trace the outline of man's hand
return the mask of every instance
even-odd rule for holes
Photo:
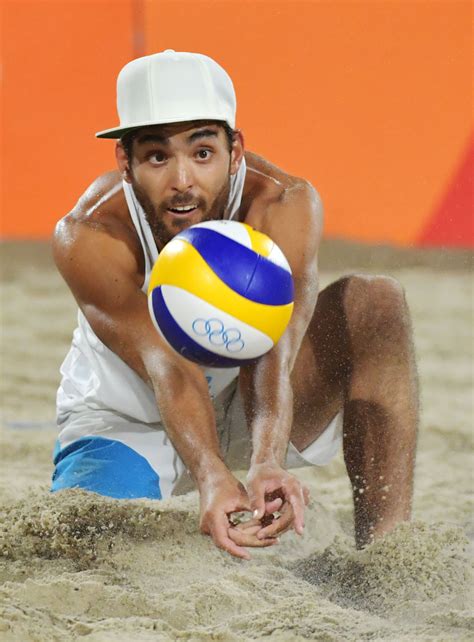
[[[256,520],[238,525],[234,525],[230,520],[232,513],[250,511],[250,501],[244,486],[230,472],[223,476],[215,477],[207,481],[200,486],[200,528],[202,533],[210,535],[217,547],[221,548],[233,555],[240,558],[250,560],[250,554],[242,547],[267,547],[275,544],[279,541],[273,537],[257,537],[257,533],[261,531],[261,523]]]
[[[293,527],[297,534],[302,535],[304,527],[304,510],[309,501],[309,490],[300,483],[298,479],[276,464],[264,464],[253,465],[248,472],[247,481],[247,487],[251,508],[254,513],[254,518],[260,520],[260,527],[256,535],[257,539],[275,538]],[[280,517],[274,520],[271,516],[276,511],[280,512]]]

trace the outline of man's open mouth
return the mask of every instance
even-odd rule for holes
[[[198,206],[194,204],[193,205],[181,206],[180,207],[168,208],[168,211],[172,212],[174,214],[181,215],[185,215],[190,213],[194,211]]]

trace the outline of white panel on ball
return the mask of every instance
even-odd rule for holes
[[[269,351],[273,346],[273,340],[265,334],[242,321],[226,313],[196,296],[180,288],[164,284],[161,289],[164,300],[169,311],[183,331],[198,344],[212,353],[229,358],[238,359],[251,359],[259,357]]]
[[[250,249],[252,248],[250,236],[244,225],[235,221],[208,221],[197,224],[193,226],[193,229],[200,228],[206,228],[211,230],[215,233],[217,233],[227,237],[237,242]]]
[[[267,257],[270,261],[286,270],[291,274],[291,269],[289,264],[286,258],[281,250],[276,243],[272,248],[268,257]]]

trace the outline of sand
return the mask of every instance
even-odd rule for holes
[[[239,561],[216,549],[197,529],[197,497],[195,493],[163,502],[110,500],[76,490],[50,495],[51,453],[55,439],[54,400],[59,365],[68,346],[75,319],[75,303],[51,264],[45,245],[29,243],[2,245],[1,326],[1,389],[2,398],[0,484],[0,641],[11,642],[87,640],[93,642],[204,640],[340,641],[345,640],[472,640],[472,543],[474,532],[472,517],[473,337],[473,289],[469,253],[395,252],[387,248],[356,248],[342,243],[326,244],[323,253],[323,285],[343,274],[345,265],[367,272],[385,272],[397,277],[404,285],[413,316],[421,382],[423,409],[416,472],[413,520],[363,551],[354,550],[350,490],[341,455],[325,469],[307,469],[297,472],[312,489],[305,536],[285,535],[279,547],[255,552],[251,562]]]

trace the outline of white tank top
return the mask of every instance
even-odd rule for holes
[[[71,412],[78,412],[88,409],[109,410],[145,423],[154,423],[160,421],[160,416],[153,391],[124,361],[102,343],[92,329],[83,313],[78,310],[78,325],[73,334],[72,345],[60,369],[62,377],[57,396],[57,417],[60,424],[66,420]],[[123,187],[128,208],[142,246],[145,260],[145,277],[142,289],[146,294],[152,267],[158,256],[158,251],[151,231],[142,208],[138,201],[130,184],[124,182]],[[245,159],[237,173],[231,177],[231,187],[224,219],[233,219],[237,213],[241,203],[246,173]],[[203,368],[208,383],[211,399],[215,398],[239,373],[239,368],[225,369]]]

